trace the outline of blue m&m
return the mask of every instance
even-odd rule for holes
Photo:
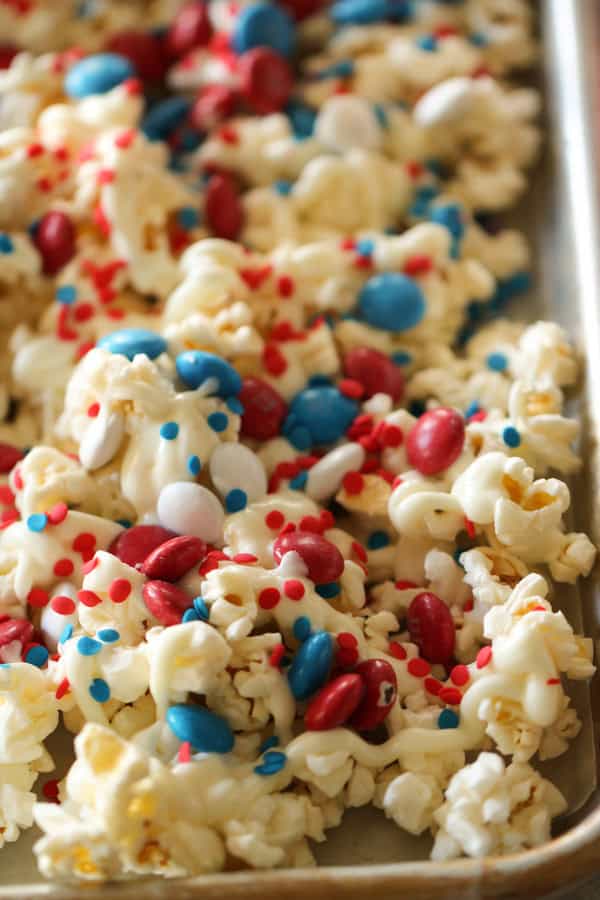
[[[300,449],[306,449],[313,444],[327,444],[335,442],[344,434],[358,413],[359,407],[355,401],[345,396],[336,388],[330,385],[314,385],[296,395],[290,406],[289,414],[284,424],[283,432],[292,443]]]
[[[328,632],[320,631],[312,634],[301,645],[288,671],[288,681],[293,696],[298,700],[305,700],[313,694],[326,682],[332,663],[334,651],[333,639]]]
[[[375,327],[394,332],[406,331],[418,325],[424,317],[426,309],[426,300],[420,287],[414,280],[403,274],[387,272],[372,277],[366,283],[359,294],[359,312],[364,321]]]
[[[292,54],[295,43],[295,29],[292,21],[285,11],[273,4],[262,2],[245,7],[238,16],[233,36],[233,47],[237,54],[241,54],[256,47],[269,47],[286,57]]]
[[[150,141],[165,140],[185,121],[192,106],[191,101],[183,97],[174,97],[168,98],[157,103],[151,108],[142,121],[141,129]]]
[[[154,359],[167,350],[167,343],[161,335],[145,329],[137,328],[130,328],[109,333],[98,340],[97,346],[114,354],[119,354],[125,356],[131,361],[137,354],[142,354]]]
[[[189,742],[196,752],[229,753],[234,745],[234,735],[227,721],[222,717],[200,706],[183,704],[172,706],[167,710],[166,721],[171,730],[181,742]]]
[[[130,78],[135,76],[136,72],[131,62],[123,56],[113,53],[100,53],[86,57],[74,65],[67,73],[64,84],[66,93],[71,97],[79,99],[96,94],[104,94]]]
[[[180,378],[189,388],[196,389],[209,380],[214,380],[214,389],[209,392],[224,397],[239,393],[242,386],[241,378],[237,371],[227,362],[222,358],[214,354],[203,351],[191,350],[179,354],[176,360],[176,368]]]
[[[336,24],[360,24],[365,25],[387,20],[402,21],[410,14],[410,7],[407,0],[340,0],[331,7],[331,16]]]

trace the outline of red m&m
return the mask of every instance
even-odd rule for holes
[[[401,369],[386,355],[372,348],[366,347],[358,347],[348,352],[345,356],[343,362],[344,374],[363,386],[367,399],[378,393],[388,393],[394,401],[399,401],[404,393],[404,376]]]
[[[408,608],[407,622],[411,640],[418,646],[423,656],[428,662],[446,664],[451,660],[454,652],[455,638],[455,627],[450,611],[444,602],[436,595],[430,592],[422,592],[415,597]]]
[[[439,407],[422,415],[409,432],[406,443],[407,455],[410,465],[426,476],[438,474],[453,464],[461,454],[465,438],[464,418],[453,408]]]
[[[295,531],[281,535],[273,544],[273,556],[279,563],[287,552],[295,552],[301,557],[307,568],[308,577],[316,584],[325,584],[337,581],[344,569],[344,560],[341,553],[335,545],[316,533]]]

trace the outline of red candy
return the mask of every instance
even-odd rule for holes
[[[9,44],[0,44],[0,70],[8,69],[11,65],[12,61],[19,51],[19,49],[13,45]]]
[[[35,245],[42,257],[44,274],[54,275],[74,257],[76,250],[76,237],[74,225],[69,217],[64,212],[52,211],[45,214],[39,221],[33,238]]]
[[[111,544],[108,551],[116,556],[123,562],[133,567],[140,567],[144,562],[150,553],[158,547],[176,536],[175,532],[169,530],[157,525],[137,525],[120,533]]]
[[[407,618],[408,628],[412,641],[418,646],[423,657],[431,663],[447,664],[452,658],[454,652],[455,638],[455,627],[450,611],[444,602],[435,594],[428,592],[424,592],[417,595],[412,601],[408,609]]]
[[[326,0],[279,0],[279,5],[283,7],[296,21],[300,21],[320,11],[326,5]]]
[[[350,719],[350,724],[359,731],[371,731],[384,721],[396,701],[397,695],[397,681],[394,669],[385,659],[369,659],[356,666],[354,672],[361,677],[366,689],[363,698]]]
[[[258,378],[249,377],[244,379],[241,391],[238,396],[244,410],[241,421],[241,432],[244,436],[265,441],[279,434],[283,420],[287,414],[287,405],[277,391],[266,382]]]
[[[178,536],[167,541],[154,549],[146,558],[141,566],[141,570],[148,578],[171,582],[177,581],[206,556],[207,546],[201,539],[191,536]]]
[[[339,676],[324,686],[316,695],[307,708],[304,719],[306,728],[310,730],[325,730],[335,728],[344,724],[356,709],[361,701],[365,692],[365,686],[361,677],[355,673],[347,673]]]
[[[244,98],[254,111],[260,115],[264,115],[280,111],[285,105],[291,93],[293,86],[293,77],[290,67],[282,56],[271,49],[266,47],[257,47],[241,55],[238,64],[238,73],[240,77],[242,94]]]
[[[223,174],[214,174],[208,181],[205,196],[205,217],[209,226],[216,236],[225,239],[232,240],[236,239],[243,225],[243,209],[235,183],[230,176]]]
[[[153,82],[160,81],[165,73],[166,65],[160,40],[151,33],[129,29],[118,33],[111,37],[106,45],[106,49],[125,57],[132,63],[138,76],[145,81]]]
[[[210,40],[212,33],[212,27],[209,16],[207,2],[188,2],[179,10],[172,23],[166,36],[166,50],[173,57],[178,58],[198,47],[206,45]]]
[[[0,648],[15,641],[19,641],[23,645],[32,641],[34,633],[34,627],[27,619],[10,619],[0,623]]]
[[[20,449],[10,444],[0,442],[0,473],[4,474],[10,472],[16,463],[22,459],[23,455]]]
[[[184,591],[169,582],[157,580],[147,582],[143,587],[142,593],[145,604],[149,611],[162,625],[167,626],[175,625],[180,623],[184,611],[192,606],[192,598]]]
[[[224,85],[215,84],[207,86],[200,91],[190,111],[190,122],[197,129],[204,132],[212,130],[217,124],[230,117],[234,112],[237,98],[236,93],[233,89]]]
[[[396,365],[384,354],[374,349],[367,347],[359,347],[350,351],[345,355],[343,363],[344,374],[362,385],[367,399],[380,392],[389,394],[394,401],[399,401],[404,393],[405,380],[401,369]]]
[[[280,562],[284,555],[289,552],[294,551],[301,557],[308,570],[308,577],[316,584],[324,584],[336,581],[344,571],[344,559],[336,546],[318,534],[311,532],[301,532],[297,531],[287,533],[277,538],[273,545],[273,554],[276,561]]]
[[[407,455],[410,465],[426,476],[434,475],[446,469],[454,463],[460,455],[464,445],[465,433],[464,419],[455,409],[440,407],[423,414],[409,432],[406,443]]]

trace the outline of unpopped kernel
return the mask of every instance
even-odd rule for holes
[[[431,832],[433,860],[509,853],[543,843],[567,802],[535,764],[565,754],[581,727],[567,684],[593,676],[592,647],[552,605],[553,582],[573,584],[591,571],[597,550],[584,533],[570,530],[568,477],[580,469],[579,423],[565,413],[579,365],[568,335],[554,322],[528,324],[497,318],[511,298],[529,288],[530,253],[524,234],[491,218],[523,196],[540,141],[538,93],[514,77],[538,58],[531,11],[525,0],[381,4],[174,0],[78,3],[0,3],[0,338],[4,346],[0,400],[0,846],[36,822],[43,832],[34,849],[42,875],[67,882],[194,875],[242,866],[261,868],[314,865],[313,846],[342,821],[346,809],[373,804],[397,827],[415,835]],[[59,783],[43,741],[60,726],[74,735],[75,763]],[[41,772],[44,800],[33,790]]]

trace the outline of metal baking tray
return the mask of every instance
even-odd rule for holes
[[[115,900],[269,900],[362,900],[372,891],[379,900],[409,896],[415,900],[477,900],[481,898],[520,896],[539,897],[600,870],[600,798],[595,739],[600,733],[600,691],[597,684],[574,686],[573,699],[585,726],[569,750],[548,772],[569,799],[569,813],[558,823],[556,839],[540,848],[506,857],[438,863],[427,861],[429,840],[412,838],[384,819],[383,814],[374,809],[350,810],[339,828],[329,832],[328,842],[315,849],[321,865],[318,869],[235,872],[176,881],[148,880],[111,885],[61,886],[40,881],[30,849],[36,836],[31,832],[0,852],[0,900],[111,898]],[[524,221],[535,248],[536,276],[533,294],[508,312],[512,316],[529,319],[550,318],[564,325],[577,341],[585,366],[581,389],[571,411],[582,418],[584,471],[572,484],[574,524],[600,545],[600,245],[600,0],[539,0],[543,50],[542,85],[548,114],[546,152],[532,175],[533,186],[515,220],[522,228]],[[579,589],[557,589],[556,599],[576,629],[594,637],[599,650],[600,580],[597,570]]]

